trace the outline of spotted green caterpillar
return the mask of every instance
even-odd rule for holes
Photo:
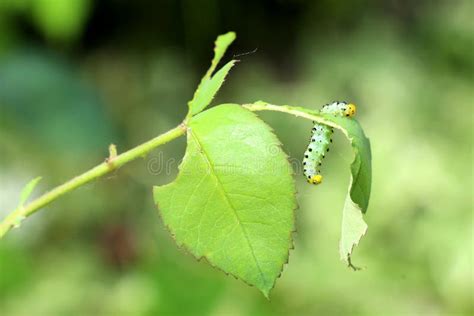
[[[312,129],[312,133],[311,140],[305,152],[303,161],[304,175],[309,183],[314,184],[318,184],[322,182],[322,176],[319,168],[321,165],[322,161],[325,157],[325,153],[329,151],[329,145],[332,141],[331,137],[333,133],[333,129],[327,125],[316,123]],[[338,116],[342,116],[351,117],[355,115],[356,111],[356,107],[353,103],[339,102],[337,101],[330,104],[325,104],[319,112],[323,114],[332,114]]]

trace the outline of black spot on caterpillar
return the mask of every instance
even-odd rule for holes
[[[323,124],[316,123],[312,129],[312,134],[311,139],[304,156],[303,165],[305,165],[304,174],[310,184],[318,184],[322,182],[322,176],[319,169],[315,167],[320,166],[325,156],[325,152],[329,152],[329,145],[332,141],[331,137],[333,133],[333,129],[330,127]],[[324,105],[319,113],[330,114],[337,116],[342,116],[351,117],[355,115],[356,111],[356,107],[354,104],[350,103],[336,101],[332,103]]]

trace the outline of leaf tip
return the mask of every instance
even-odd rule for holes
[[[269,302],[270,300],[270,292],[271,290],[260,289],[260,290],[264,296]]]
[[[229,31],[229,32],[219,35],[216,40],[216,46],[219,41],[224,41],[229,44],[226,45],[228,45],[233,42],[236,38],[236,33],[232,31]]]
[[[349,194],[346,198],[346,202],[343,210],[342,223],[341,235],[339,247],[340,249],[340,257],[342,261],[346,263],[350,267],[355,268],[351,262],[351,256],[355,247],[358,245],[362,237],[366,234],[368,227],[367,223],[364,220],[362,211],[358,205],[353,202]]]

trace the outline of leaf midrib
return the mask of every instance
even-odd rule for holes
[[[206,151],[202,145],[197,135],[189,128],[188,132],[194,140],[199,148],[198,153],[202,155],[209,167],[210,173],[215,179],[217,184],[217,187],[220,191],[229,207],[231,208],[236,219],[239,225],[246,240],[251,253],[259,272],[260,276],[262,280],[265,285],[267,284],[265,277],[258,261],[255,255],[255,252],[248,236],[248,234],[235,208],[231,202],[225,190],[223,185],[214,169],[214,167]]]

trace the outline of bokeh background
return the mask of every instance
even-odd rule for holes
[[[335,145],[324,167],[325,183],[317,187],[307,185],[302,176],[297,175],[298,199],[296,245],[269,302],[256,290],[195,259],[175,245],[152,202],[151,186],[171,182],[185,149],[184,137],[100,180],[79,189],[31,217],[0,242],[0,315],[443,315],[473,315],[473,212],[472,186],[474,30],[472,1],[359,0],[355,1],[316,0],[242,1],[0,0],[0,218],[16,206],[22,186],[35,176],[43,176],[36,195],[103,161],[112,141],[121,152],[177,125],[186,113],[186,104],[210,62],[215,36],[233,29],[239,37],[223,61],[241,53],[239,64],[233,69],[215,102],[249,102],[261,99],[278,104],[298,105],[316,108],[332,100],[347,100],[358,104],[358,118],[371,140],[373,153],[373,192],[366,219],[370,229],[355,252],[354,263],[364,269],[355,273],[339,261],[338,244],[342,208],[349,180],[350,148],[341,135],[336,136]],[[302,158],[312,123],[279,113],[261,113],[262,118],[274,128],[291,158]],[[159,170],[149,164],[159,158],[168,162],[168,170]]]

